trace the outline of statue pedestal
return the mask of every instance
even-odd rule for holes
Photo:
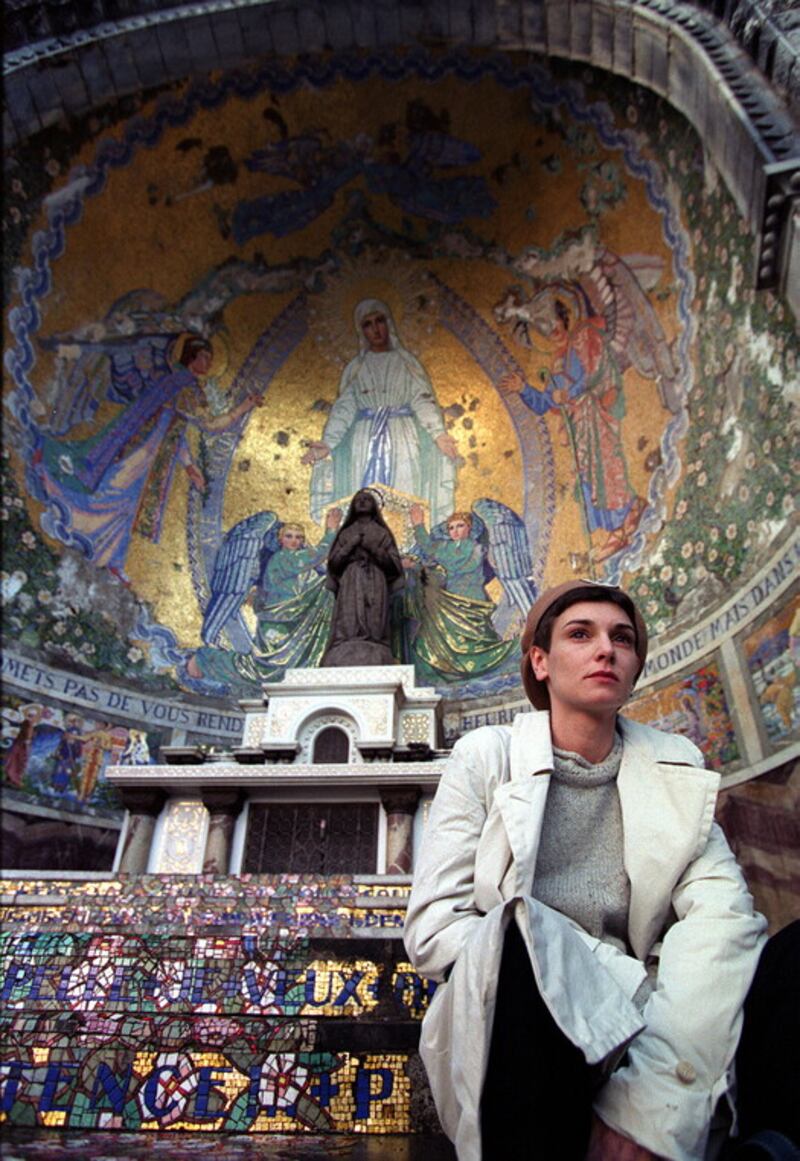
[[[243,743],[245,749],[261,749],[265,755],[297,746],[296,762],[311,762],[313,758],[313,741],[323,726],[338,725],[352,738],[355,749],[369,760],[372,752],[391,754],[414,745],[436,751],[439,743],[441,713],[440,698],[432,688],[416,688],[413,665],[387,665],[383,666],[335,667],[289,670],[281,683],[264,683],[264,700],[240,702],[246,716]]]
[[[441,732],[441,700],[432,688],[416,686],[413,665],[366,666],[288,670],[282,682],[264,684],[262,698],[240,702],[246,718],[242,743],[227,754],[206,754],[198,748],[180,747],[162,750],[163,766],[110,767],[107,778],[128,795],[158,793],[163,804],[156,822],[149,820],[150,851],[140,850],[142,839],[139,834],[135,869],[155,873],[240,873],[251,821],[266,805],[370,803],[380,804],[375,862],[368,873],[411,874],[415,824],[438,783],[444,752],[438,749]],[[329,745],[322,745],[321,734],[333,739],[340,761],[325,760]],[[132,816],[120,842],[124,845],[132,828],[142,823]],[[286,865],[285,872],[297,872],[298,866]]]

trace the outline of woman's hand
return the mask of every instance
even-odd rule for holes
[[[598,1117],[594,1114],[588,1150],[586,1156],[586,1161],[659,1161],[658,1156],[629,1138],[625,1137],[609,1127]]]

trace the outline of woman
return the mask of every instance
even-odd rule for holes
[[[346,365],[320,441],[311,442],[301,462],[312,465],[310,512],[317,521],[328,504],[369,485],[385,484],[428,503],[433,524],[445,519],[452,507],[457,449],[454,439],[445,429],[444,420],[428,375],[416,357],[403,346],[388,306],[380,300],[369,298],[357,303],[354,319],[360,352]]]
[[[765,921],[755,913],[743,877],[712,814],[720,776],[703,769],[699,750],[686,738],[662,733],[618,715],[644,665],[648,641],[643,618],[620,589],[571,580],[544,593],[531,608],[522,640],[522,680],[536,713],[519,715],[511,727],[484,727],[457,742],[433,804],[415,874],[406,927],[406,945],[417,972],[448,983],[438,989],[423,1025],[421,1049],[444,1128],[456,1144],[459,1161],[541,1159],[608,1161],[697,1161],[704,1157],[715,1108],[728,1089],[744,999],[758,960]]]

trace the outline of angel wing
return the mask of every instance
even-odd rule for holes
[[[598,252],[598,261],[591,271],[590,282],[597,295],[590,294],[594,306],[605,319],[611,336],[611,345],[619,357],[621,369],[632,364],[646,379],[656,380],[663,405],[675,415],[681,408],[677,365],[663,329],[644,289],[653,284],[657,261],[642,255],[630,255],[623,258],[604,248]]]
[[[538,593],[531,577],[533,565],[528,534],[524,522],[512,509],[499,501],[487,497],[476,501],[473,507],[474,515],[482,521],[488,538],[489,560],[495,574],[500,581],[510,601],[526,616]]]
[[[61,436],[78,424],[92,417],[101,403],[106,399],[119,403],[129,402],[133,396],[124,384],[116,383],[111,373],[110,359],[122,351],[135,352],[136,363],[142,373],[154,377],[167,373],[170,368],[168,357],[170,347],[182,330],[181,323],[168,313],[168,306],[163,296],[148,290],[134,290],[117,299],[101,321],[89,323],[70,333],[53,334],[39,339],[42,349],[56,351],[55,375],[48,415],[48,432],[54,436]]]
[[[210,584],[211,595],[205,610],[201,634],[204,641],[211,646],[216,642],[229,620],[237,615],[245,598],[253,585],[257,582],[263,568],[262,553],[270,533],[278,523],[278,518],[274,512],[267,510],[247,517],[230,528],[225,535],[216,555]]]

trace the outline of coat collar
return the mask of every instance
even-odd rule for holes
[[[690,860],[702,849],[711,826],[719,775],[690,763],[684,741],[622,717],[618,720],[624,744],[618,782],[624,833],[624,864],[631,883],[629,938],[635,953],[643,959],[662,925],[673,889]],[[529,892],[533,878],[553,758],[549,713],[540,711],[518,715],[512,726],[510,754],[510,780],[497,788],[495,795],[513,857],[517,880],[516,891]]]
[[[629,914],[629,942],[638,956],[644,957],[655,939],[676,883],[689,863],[705,845],[711,825],[720,775],[690,762],[682,739],[657,732],[629,719],[619,718],[624,744],[618,782],[624,833],[624,862],[631,884],[631,898]]]

